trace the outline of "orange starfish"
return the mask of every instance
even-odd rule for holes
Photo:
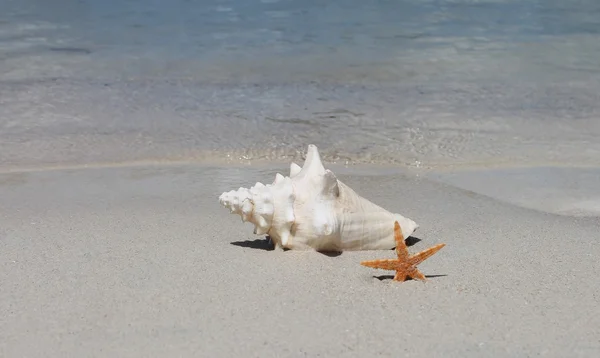
[[[405,281],[408,277],[421,280],[426,282],[426,277],[417,269],[417,265],[433,255],[442,248],[445,244],[439,244],[411,256],[410,256],[399,224],[396,220],[394,230],[395,235],[397,259],[384,259],[361,262],[361,265],[377,269],[395,270],[396,272],[393,280],[400,281]]]

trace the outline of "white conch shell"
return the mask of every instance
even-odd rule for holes
[[[289,249],[311,249],[327,251],[391,249],[395,247],[394,230],[394,222],[399,221],[404,237],[408,237],[419,227],[414,221],[399,214],[389,212],[367,200],[336,178],[333,172],[324,168],[316,145],[309,145],[305,162],[303,168],[292,162],[290,169],[290,176],[286,177],[278,173],[273,183],[265,185],[259,182],[249,189],[243,188],[223,193],[219,198],[220,203],[242,217],[243,222],[248,221],[255,225],[254,234],[268,234],[276,245]]]

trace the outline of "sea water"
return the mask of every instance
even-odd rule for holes
[[[0,0],[0,167],[9,168],[185,160],[240,162],[301,160],[308,143],[317,144],[325,162],[347,164],[368,163],[444,170],[521,166],[600,166],[600,0],[525,0],[328,0],[168,0]]]

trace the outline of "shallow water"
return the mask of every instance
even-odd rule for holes
[[[420,167],[540,165],[593,165],[600,162],[600,3],[594,0],[568,2],[555,0],[487,1],[440,0],[436,1],[276,1],[83,1],[0,0],[0,166],[21,167],[163,160],[217,160],[240,161],[301,159],[308,143],[318,144],[325,161],[341,163],[378,163]]]

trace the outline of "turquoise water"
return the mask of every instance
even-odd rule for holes
[[[84,1],[0,0],[0,164],[4,167],[63,165],[153,160],[222,160],[240,162],[301,158],[308,142],[318,145],[326,161],[341,163],[374,163],[424,167],[594,164],[600,163],[600,2],[594,0],[438,1],[170,1]]]

